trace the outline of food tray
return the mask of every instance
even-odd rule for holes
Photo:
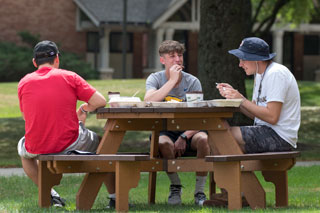
[[[187,106],[190,107],[207,107],[208,105],[207,101],[195,101],[193,102],[187,102]]]
[[[207,101],[208,106],[211,107],[239,107],[242,101],[242,99],[215,99]]]
[[[153,107],[171,108],[176,108],[187,107],[187,103],[185,102],[150,102],[150,105]]]

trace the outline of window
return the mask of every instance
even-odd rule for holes
[[[110,52],[115,53],[121,53],[122,51],[122,32],[111,32],[110,35]],[[127,33],[126,40],[126,47],[127,52],[132,52],[133,50],[132,44],[133,38],[132,40],[133,36],[132,33]]]
[[[319,55],[319,36],[317,35],[305,35],[304,38],[304,54],[307,55]]]
[[[87,32],[87,52],[99,52],[99,33],[97,32]]]

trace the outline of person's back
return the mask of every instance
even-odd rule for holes
[[[84,80],[79,76],[72,72],[50,67],[42,67],[42,68],[24,77],[20,82],[18,92],[21,100],[20,104],[26,121],[25,127],[26,149],[30,152],[36,154],[43,154],[60,152],[65,149],[77,139],[79,126],[76,111],[75,112],[77,100],[87,101],[96,90],[93,87],[84,89],[82,83]]]
[[[96,150],[99,144],[99,137],[93,132],[86,128],[84,125],[88,111],[94,111],[96,108],[105,106],[106,102],[105,98],[81,77],[74,72],[58,69],[60,61],[59,59],[60,53],[55,43],[50,41],[41,41],[34,48],[34,53],[33,64],[38,70],[25,76],[19,83],[18,88],[19,103],[22,116],[25,121],[25,135],[20,140],[17,147],[18,153],[21,157],[22,165],[26,174],[37,186],[38,182],[38,174],[37,161],[36,157],[40,154],[54,153],[55,154],[66,154],[70,151],[75,150],[87,151],[92,152]],[[52,205],[61,207],[65,205],[64,201],[54,189],[51,189],[51,201]],[[76,110],[77,99],[85,102]]]

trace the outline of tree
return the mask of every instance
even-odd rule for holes
[[[233,56],[228,54],[228,50],[233,49],[238,47],[242,39],[249,34],[251,13],[251,5],[250,0],[232,0],[228,1],[222,0],[215,0],[213,1],[201,1],[201,13],[199,39],[199,62],[198,73],[200,80],[202,83],[205,99],[221,98],[215,84],[217,82],[224,82],[228,83],[245,95],[245,83],[244,85],[245,74],[238,66],[238,60]],[[241,124],[244,118],[239,115],[235,115],[232,124]]]
[[[264,38],[270,31],[273,24],[282,25],[290,23],[293,27],[301,23],[310,21],[315,10],[315,4],[316,0],[246,0],[203,0],[201,3],[201,14],[199,38],[199,49],[198,74],[202,83],[204,94],[206,99],[221,98],[216,88],[216,82],[226,82],[230,84],[246,97],[245,86],[245,73],[238,66],[239,60],[231,55],[227,51],[238,47],[242,39],[249,36],[256,36]],[[239,115],[235,115],[231,123],[239,125],[249,123],[243,116]]]

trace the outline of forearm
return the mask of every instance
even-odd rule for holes
[[[145,101],[155,101],[153,102],[159,101],[163,101],[164,99],[174,87],[176,83],[177,82],[169,81],[167,83],[163,85],[160,89],[151,91],[147,91],[147,92],[144,98]]]
[[[240,107],[240,112],[241,112],[248,117],[252,119],[254,119],[255,116],[251,113],[241,104]],[[244,99],[242,103],[245,101],[249,101],[250,100]]]
[[[266,107],[262,106],[259,106],[254,103],[247,100],[245,100],[241,105],[241,106],[245,112],[246,110],[248,114],[253,116],[253,118],[256,117],[268,123],[273,124],[273,125],[277,123],[280,116],[281,109],[282,105],[282,103],[278,102],[274,102],[268,103]]]
[[[106,105],[106,101],[103,95],[96,91],[92,96],[87,103],[83,103],[81,106],[81,108],[85,111],[90,112],[96,110],[97,108],[104,107]]]

